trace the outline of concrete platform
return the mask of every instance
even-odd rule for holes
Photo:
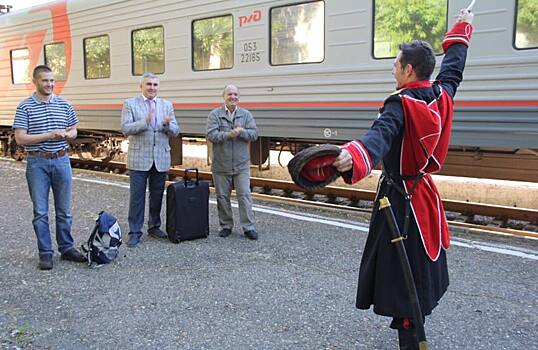
[[[144,236],[142,244],[132,250],[122,245],[119,258],[112,264],[96,269],[54,258],[55,268],[47,272],[37,270],[37,247],[31,223],[32,211],[24,177],[24,163],[0,161],[2,219],[0,225],[3,240],[0,249],[0,348],[5,349],[262,349],[397,349],[396,333],[388,328],[389,320],[367,311],[355,310],[354,303],[359,263],[366,236],[368,218],[331,211],[255,201],[255,213],[261,239],[251,242],[237,231],[228,238],[219,238],[214,197],[210,205],[210,238],[176,245]],[[534,241],[486,238],[475,236],[454,237],[449,256],[451,286],[438,307],[427,321],[427,335],[432,349],[537,349],[538,301],[538,243]],[[75,170],[73,208],[74,218],[73,235],[79,243],[89,236],[97,211],[107,210],[118,216],[123,232],[127,233],[128,182]]]

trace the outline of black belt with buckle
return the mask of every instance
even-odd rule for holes
[[[68,152],[64,149],[57,152],[53,152],[33,151],[29,151],[26,153],[30,156],[35,156],[49,159],[53,159],[65,156]]]

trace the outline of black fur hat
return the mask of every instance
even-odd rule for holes
[[[308,190],[315,190],[326,186],[337,179],[340,175],[336,168],[332,165],[342,150],[337,146],[328,144],[310,147],[303,150],[298,153],[292,158],[288,164],[288,170],[294,182],[299,186]]]

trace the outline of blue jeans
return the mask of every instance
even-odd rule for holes
[[[130,176],[130,191],[128,219],[129,227],[129,233],[141,234],[144,221],[145,197],[146,187],[149,183],[149,208],[148,231],[160,228],[161,222],[160,215],[163,195],[167,173],[157,171],[154,164],[149,171],[143,171],[129,170]]]
[[[27,156],[26,177],[30,195],[33,205],[33,213],[34,217],[32,222],[37,239],[39,255],[53,254],[53,250],[49,225],[48,213],[49,205],[49,194],[51,187],[53,192],[55,211],[56,237],[58,248],[61,254],[74,247],[74,241],[71,235],[72,218],[71,209],[72,177],[71,165],[67,155],[62,157],[54,159],[50,159],[34,156]]]

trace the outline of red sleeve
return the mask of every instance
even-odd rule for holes
[[[448,48],[452,45],[456,43],[462,43],[467,47],[469,46],[469,42],[471,38],[473,29],[471,24],[466,22],[457,22],[450,31],[446,33],[445,37],[442,43],[442,46],[445,54],[447,52]]]
[[[353,160],[353,166],[351,171],[346,173],[341,174],[343,179],[344,179],[345,183],[351,184],[355,183],[359,181],[371,173],[372,169],[372,161],[369,153],[360,141],[352,141],[340,147],[349,152]]]

